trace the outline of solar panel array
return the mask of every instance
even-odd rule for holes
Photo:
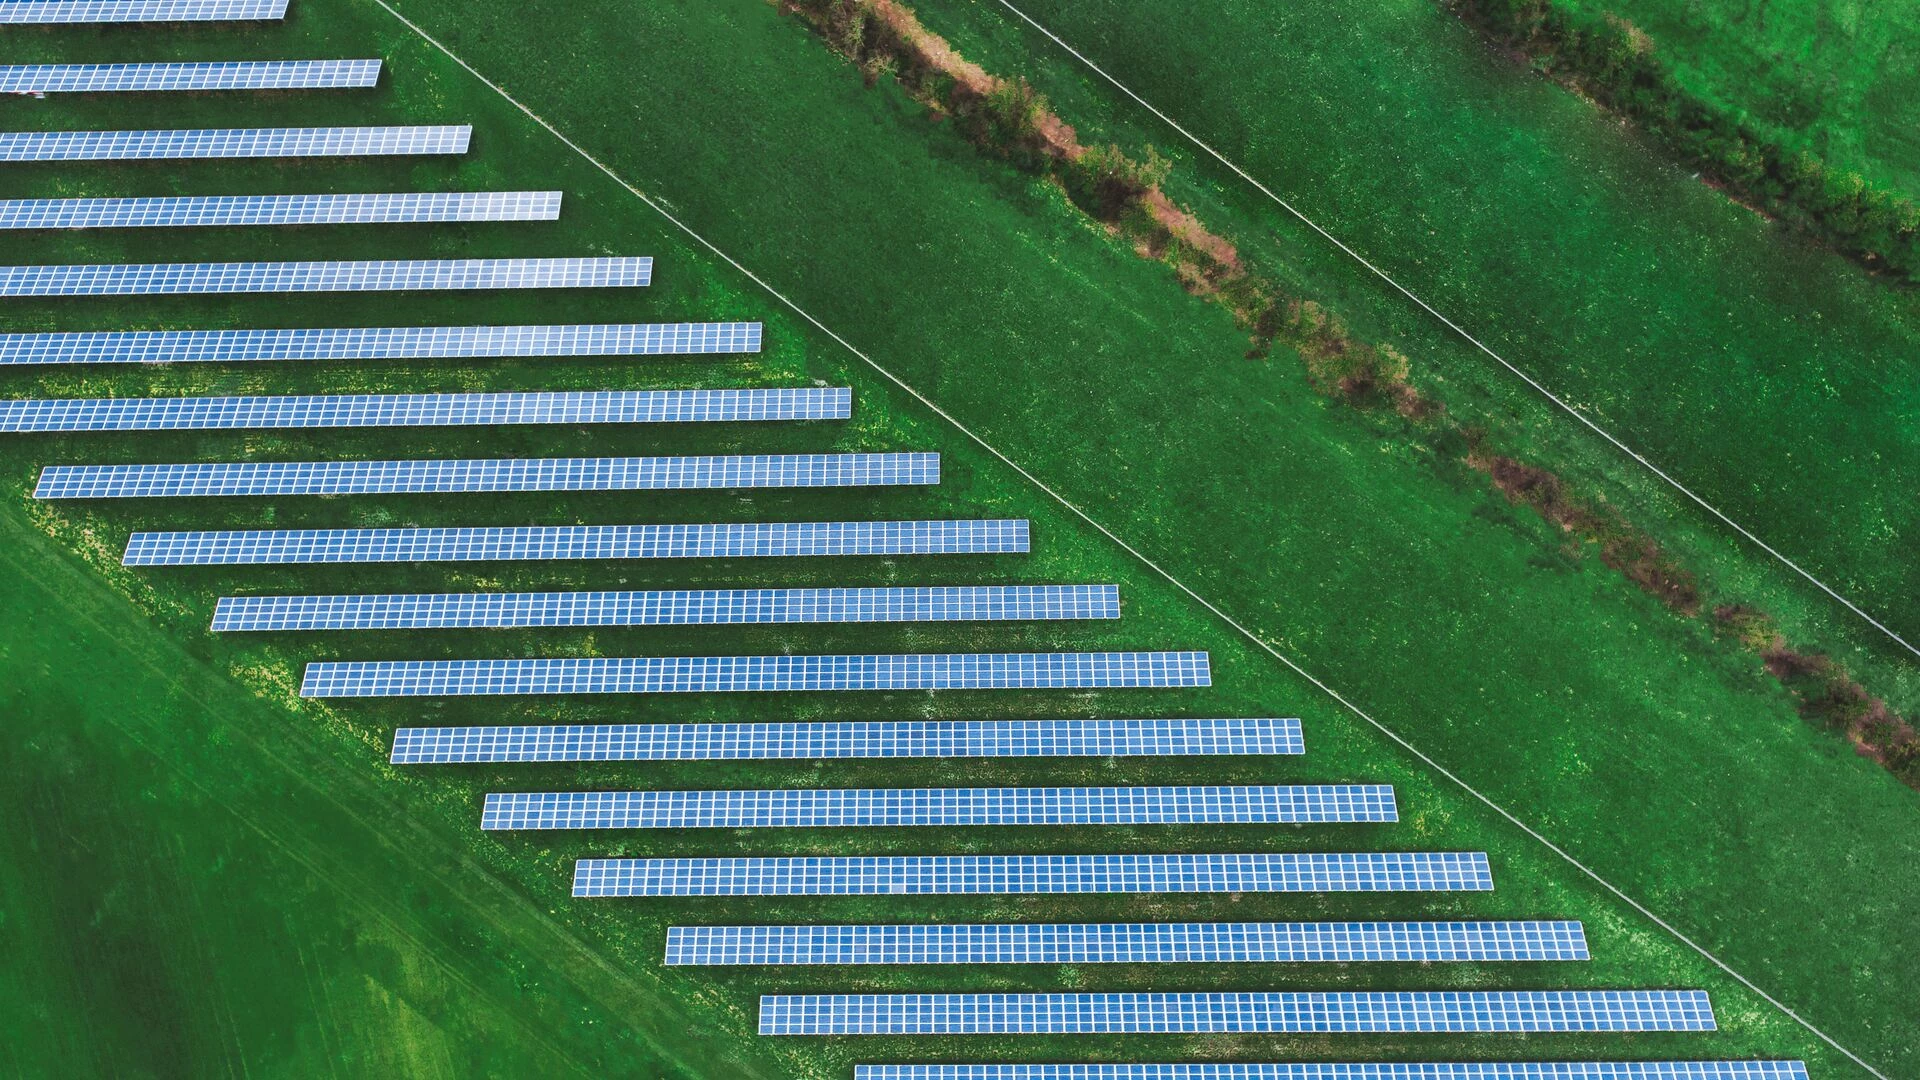
[[[257,462],[55,466],[44,467],[35,493],[37,498],[94,498],[587,491],[681,490],[929,485],[939,482],[939,455],[931,453],[889,453],[698,457],[423,460],[398,461]],[[869,532],[910,531],[932,523],[768,523],[734,526],[590,526],[592,542],[625,542],[627,536],[605,530],[636,529],[747,530],[701,535],[704,542],[773,541],[784,543]],[[516,529],[451,529],[462,536],[532,535],[577,538],[576,530],[564,528],[557,532]],[[399,530],[437,536],[450,530]],[[746,555],[749,547],[727,550]],[[340,530],[342,536],[365,530]]]
[[[335,194],[0,200],[0,229],[64,229],[162,227],[279,226],[283,225],[519,221],[547,221],[558,219],[562,193],[550,191]]]
[[[192,398],[39,399],[0,400],[0,432],[45,432],[509,425],[518,424],[604,424],[778,421],[842,419],[850,414],[850,392],[843,388],[777,388],[773,389],[621,391]]]
[[[472,127],[465,125],[304,128],[263,128],[18,132],[0,132],[0,162],[43,162],[241,158],[280,158],[466,154]]]
[[[308,663],[300,692],[302,697],[356,697],[640,693],[978,689],[1049,689],[1195,687],[1210,685],[1209,657],[1203,652],[1058,652],[1018,653],[625,657],[427,661],[355,661]]]
[[[168,532],[133,533],[122,560],[128,566],[687,558],[785,557],[1018,553],[1029,550],[1028,523],[1024,520],[591,526],[556,527]]]
[[[678,591],[418,594],[225,597],[218,602],[211,627],[215,631],[287,631],[381,629],[552,627],[1100,619],[1119,618],[1119,589],[1113,585],[1042,585],[872,588],[694,590]]]
[[[265,20],[283,19],[288,0],[6,0],[0,3],[0,24],[53,24]]]
[[[1580,922],[1192,922],[1100,924],[950,924],[705,926],[669,928],[665,950],[667,966],[776,965],[1190,963],[1443,962],[1585,961],[1590,958]]]
[[[761,1035],[1713,1031],[1716,1021],[1699,990],[773,995],[761,997]],[[1585,930],[1573,921],[896,924],[671,927],[667,965],[1021,964],[1586,961]],[[1442,892],[1491,890],[1489,860],[1481,851],[579,859],[574,897]],[[487,794],[483,830],[1300,824],[1396,822],[1397,802],[1386,784],[556,791]],[[586,725],[399,728],[393,763],[1301,754],[1299,720],[1239,718]],[[1210,686],[1205,652],[876,654],[312,662],[301,697]],[[1119,618],[1113,584],[258,596],[221,598],[211,628],[220,632],[871,623]],[[122,561],[133,566],[1013,553],[1030,549],[1026,520],[986,520],[167,532],[134,533]],[[35,494],[44,499],[843,487],[939,483],[937,454],[827,454],[706,457],[270,462],[48,466]],[[0,433],[847,419],[848,388],[755,389],[0,401]],[[759,322],[0,333],[0,365],[734,354],[761,350]],[[651,284],[648,257],[0,266],[0,298],[636,287]],[[556,221],[560,191],[505,191],[0,199],[0,230]],[[856,1080],[1807,1080],[1800,1062],[859,1065]],[[0,132],[0,163],[465,154],[472,128],[443,126]],[[127,93],[369,88],[381,79],[380,59],[0,65],[0,93]],[[287,0],[0,0],[0,23],[282,19]]]
[[[0,93],[81,93],[369,88],[377,84],[383,62],[377,59],[340,59],[334,60],[225,61],[217,62],[12,65],[0,65]]]
[[[0,297],[54,297],[205,294],[644,287],[650,283],[651,259],[644,257],[597,258],[398,260],[378,261],[32,265],[0,266]]]
[[[1710,1060],[1704,1061],[1478,1062],[1241,1063],[1237,1062],[1025,1064],[865,1064],[855,1066],[854,1080],[1808,1080],[1804,1062],[1789,1060]]]
[[[390,758],[394,764],[664,760],[734,760],[1237,755],[1300,754],[1305,751],[1298,719],[1152,719],[650,724],[399,728],[394,735]]]
[[[499,326],[87,332],[0,334],[0,364],[147,363],[424,358],[465,358],[758,353],[762,344],[761,322],[709,322]]]
[[[826,789],[489,793],[484,800],[483,830],[694,828],[800,828],[1065,825],[1383,823],[1397,820],[1392,787],[1375,785]]]
[[[981,994],[774,995],[761,997],[761,1035],[844,1035],[1102,1033],[1347,1033],[1712,1031],[1716,1025],[1705,993],[1697,991],[1430,991],[1362,992]]]
[[[895,856],[625,859],[584,859],[577,861],[572,894],[577,897],[821,895],[976,895],[1126,893],[1487,891],[1493,884],[1484,852],[1372,852],[1327,853]]]

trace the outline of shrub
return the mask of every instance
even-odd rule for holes
[[[990,135],[996,144],[1007,147],[1028,142],[1037,137],[1040,118],[1048,109],[1047,100],[1022,77],[1009,80],[1002,79],[986,96],[985,106],[991,125]]]
[[[1109,223],[1117,222],[1127,206],[1158,186],[1169,175],[1171,163],[1150,146],[1146,149],[1146,161],[1137,162],[1129,158],[1115,145],[1088,147],[1067,169],[1065,179],[1069,195],[1076,203],[1099,219]]]

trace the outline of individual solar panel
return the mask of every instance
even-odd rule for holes
[[[36,265],[0,266],[0,297],[55,297],[267,293],[297,293],[643,287],[649,284],[652,259],[647,257],[598,258],[402,260],[382,261]]]
[[[0,400],[0,432],[81,432],[96,431],[404,427],[549,424],[605,424],[778,421],[843,419],[851,414],[851,391],[845,387],[693,390],[188,398],[34,399]]]
[[[1589,954],[1581,923],[1568,921],[1516,921],[1508,922],[1228,922],[1065,924],[932,924],[680,926],[669,927],[665,950],[667,966],[956,964],[1488,962],[1587,961]]]
[[[562,193],[558,191],[507,191],[503,192],[446,192],[0,200],[0,230],[176,227],[280,226],[320,224],[383,224],[557,220]]]
[[[0,364],[162,363],[425,358],[468,358],[758,353],[764,329],[759,322],[709,322],[368,328],[84,332],[0,334]]]
[[[660,525],[487,528],[134,533],[122,561],[130,566],[678,558],[732,558],[1019,553],[1029,551],[1029,532],[1026,520],[788,523],[753,525]]]
[[[648,724],[399,728],[394,736],[390,758],[394,764],[667,760],[727,760],[1246,755],[1297,755],[1304,752],[1300,722],[1289,718],[1147,719]]]
[[[794,828],[1206,824],[1388,823],[1398,820],[1392,787],[1383,785],[1262,785],[1254,786],[1060,787],[715,790],[488,793],[483,808],[483,830],[697,828]]]
[[[889,453],[694,457],[264,462],[51,466],[43,468],[35,493],[38,498],[92,498],[586,491],[690,490],[931,485],[939,482],[939,456],[935,453]],[[645,532],[653,526],[599,526],[584,534],[573,529],[339,530],[344,537],[376,532],[434,545],[451,535],[460,543],[511,537],[513,542],[623,544],[642,536],[713,545],[715,554],[750,554],[752,543],[789,544],[843,537],[852,543],[863,530],[884,525],[912,528],[916,523],[784,523],[749,526],[693,525],[656,527],[696,533]]]
[[[74,161],[342,157],[413,155],[458,155],[467,153],[471,135],[470,125],[305,128],[263,128],[0,132],[0,162],[65,162]]]
[[[1211,684],[1206,652],[1058,652],[1046,653],[716,656],[321,662],[307,664],[300,694],[310,698],[621,693],[1140,688],[1203,687]]]
[[[671,591],[423,594],[224,597],[218,601],[212,623],[213,631],[311,631],[318,630],[636,626],[876,622],[926,622],[1101,619],[1120,617],[1117,585],[1042,585],[869,588],[708,590]]]
[[[1343,853],[1021,855],[584,859],[575,862],[574,897],[821,895],[974,895],[1134,893],[1485,891],[1493,888],[1487,856],[1478,852],[1373,852]]]
[[[377,84],[383,62],[377,59],[312,60],[20,65],[0,65],[0,93],[84,93],[371,88]]]
[[[287,0],[6,0],[0,3],[0,24],[50,24],[278,20],[284,17]]]
[[[1792,1060],[1671,1061],[1262,1063],[1193,1062],[1186,1063],[964,1064],[864,1064],[855,1066],[854,1080],[1808,1080],[1804,1062]]]
[[[769,995],[761,997],[759,1033],[763,1035],[1203,1033],[1348,1033],[1712,1031],[1716,1025],[1705,992],[1685,990],[1568,990],[1560,991],[1419,991],[1351,992]]]

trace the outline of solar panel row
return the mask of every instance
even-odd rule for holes
[[[761,997],[761,1035],[845,1035],[1235,1032],[1344,1033],[1712,1031],[1716,1024],[1704,992],[1667,990],[1603,991],[1470,991],[1025,994],[772,995]]]
[[[574,491],[690,490],[762,488],[852,487],[937,484],[940,458],[936,453],[893,453],[700,457],[424,460],[386,461],[262,462],[45,466],[35,492],[37,498],[96,498]],[[826,525],[771,523],[764,526],[662,526],[658,528],[766,528],[785,538],[793,530],[863,527],[896,523],[845,523]],[[465,530],[380,530],[381,535],[519,536],[523,530],[469,529]],[[600,526],[591,529],[644,529],[652,526]],[[593,533],[602,542],[612,541],[613,533]],[[359,535],[367,530],[341,530],[340,535]],[[274,532],[232,535],[277,536]]]
[[[1491,1062],[1230,1063],[1222,1062],[1026,1064],[864,1064],[855,1066],[854,1080],[1808,1080],[1804,1061],[1768,1060]]]
[[[393,764],[659,760],[723,760],[1242,755],[1301,754],[1304,748],[1298,719],[1149,719],[657,724],[398,728],[390,752]]]
[[[0,229],[63,229],[169,227],[280,226],[284,225],[520,221],[546,221],[558,219],[562,193],[555,191],[509,191],[505,192],[445,192],[0,200]]]
[[[942,654],[706,656],[415,661],[320,662],[306,665],[302,697],[353,697],[645,693],[975,689],[1060,689],[1198,687],[1210,685],[1208,658],[1205,652],[1063,652]]]
[[[382,63],[379,59],[20,65],[0,65],[0,93],[82,93],[367,88],[377,85]]]
[[[59,297],[260,293],[645,287],[649,284],[652,259],[645,257],[600,258],[471,259],[334,262],[294,262],[30,265],[0,266],[0,297]]]
[[[1136,893],[1487,891],[1493,887],[1486,854],[1477,852],[1010,855],[619,859],[577,860],[572,894],[577,897],[804,895],[974,895]]]
[[[758,353],[762,343],[761,322],[708,322],[498,326],[89,332],[0,334],[0,364],[145,363],[424,358],[532,357],[733,353]]]
[[[1704,1061],[1457,1062],[1254,1063],[1201,1062],[1174,1063],[978,1064],[857,1064],[854,1080],[1808,1080],[1804,1062],[1789,1060],[1710,1060]]]
[[[851,391],[846,388],[776,388],[754,389],[195,398],[54,399],[0,399],[0,432],[47,432],[510,425],[515,424],[605,424],[778,421],[845,419],[851,412]]]
[[[273,20],[283,19],[288,0],[8,0],[0,5],[0,24],[40,24]]]
[[[825,789],[488,793],[482,812],[483,830],[694,828],[795,828],[1192,824],[1386,823],[1397,820],[1392,787],[1376,785]]]
[[[0,132],[0,162],[39,162],[237,158],[280,158],[466,154],[472,133],[470,125],[303,128],[177,129],[94,131]]]
[[[1119,618],[1118,587],[1113,585],[1043,585],[868,588],[704,590],[680,591],[357,595],[223,597],[217,604],[212,624],[213,631],[309,631],[314,630],[610,626],[1109,619]]]
[[[950,924],[706,926],[669,928],[665,950],[667,966],[949,964],[1488,962],[1584,961],[1590,958],[1580,922],[1211,922],[1098,924]]]
[[[129,566],[684,558],[715,558],[1024,553],[1030,549],[1026,520],[781,523],[738,525],[662,525],[136,533],[131,536],[122,562]]]

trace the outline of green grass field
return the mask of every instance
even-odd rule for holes
[[[455,163],[22,169],[0,178],[8,195],[559,186],[568,194],[554,225],[21,237],[7,260],[655,254],[654,288],[634,297],[537,294],[8,304],[6,328],[766,318],[770,351],[752,361],[391,364],[5,374],[8,395],[782,384],[811,378],[856,387],[857,419],[784,431],[472,431],[14,439],[0,458],[8,493],[0,649],[17,698],[4,746],[15,821],[0,871],[0,1003],[36,1024],[7,1054],[21,1073],[846,1075],[851,1060],[1230,1056],[1247,1058],[1805,1056],[1822,1076],[1852,1066],[1268,658],[902,394],[783,311],[371,4],[297,7],[283,28],[15,35],[25,59],[383,55],[390,77],[373,94],[10,105],[9,128],[473,121],[475,154]],[[984,161],[887,85],[866,90],[856,72],[759,0],[579,11],[576,5],[404,3],[401,10],[881,362],[1185,580],[1891,1075],[1912,1075],[1917,964],[1903,930],[1920,879],[1912,823],[1920,799],[1821,733],[1743,655],[1678,621],[1457,464],[1456,449],[1362,423],[1310,392],[1291,358],[1242,360],[1245,338],[1216,310],[1091,227],[1053,189]],[[1707,986],[1725,1029],[1712,1037],[769,1042],[751,1036],[757,992],[807,989],[1044,987]],[[1587,920],[1593,963],[1501,968],[661,972],[662,929],[675,919],[1566,916]],[[1478,847],[1493,852],[1499,891],[1442,899],[1214,897],[1157,906],[1123,898],[800,903],[577,904],[565,897],[570,860],[586,853]],[[583,787],[1297,779],[1394,782],[1406,819],[1392,828],[484,837],[476,829],[480,791]],[[396,724],[612,719],[1298,713],[1310,754],[1292,761],[456,769],[398,774],[381,763]],[[204,630],[214,597],[229,592],[979,581],[1120,581],[1127,617],[1114,627],[606,631],[213,640]],[[292,701],[306,658],[1195,646],[1214,651],[1216,686],[1207,692],[346,703]],[[1020,515],[1035,520],[1035,553],[1022,560],[861,561],[810,566],[578,564],[127,573],[113,565],[131,528]],[[38,508],[23,499],[39,464],[58,461],[935,448],[949,456],[938,490],[898,492],[481,499],[446,497]],[[1434,374],[1457,409],[1506,415],[1499,431],[1608,490],[1699,561],[1912,700],[1897,661],[1501,383],[1457,366]],[[1525,89],[1517,118],[1544,179],[1606,198],[1605,187],[1556,154],[1606,154],[1617,169],[1665,179],[1660,223],[1630,226],[1640,236],[1699,229],[1731,280],[1783,257],[1776,239],[1698,196],[1549,88]],[[1219,180],[1185,181],[1182,196],[1271,249],[1316,293],[1425,345],[1417,357],[1459,356],[1344,268],[1287,235],[1258,240],[1268,213]],[[998,71],[1023,62],[1073,120],[1148,139],[1148,129],[984,8],[922,9],[933,26]],[[1904,339],[1903,300],[1853,281],[1836,259],[1800,254],[1856,378]],[[1408,52],[1421,79],[1451,87],[1438,43],[1459,46],[1439,14]],[[1568,343],[1622,317],[1602,300],[1630,293],[1587,267],[1602,291]],[[1486,261],[1453,269],[1467,300],[1511,282]],[[1877,588],[1906,579],[1902,564],[1850,568]],[[1468,229],[1435,208],[1424,253],[1448,247],[1442,229]],[[1819,488],[1820,464],[1755,499]],[[1224,116],[1250,104],[1216,92],[1191,99]],[[1662,315],[1674,334],[1700,332],[1692,308]],[[1906,509],[1892,477],[1861,497]],[[1781,356],[1815,339],[1779,326]],[[1778,518],[1784,530],[1820,518],[1818,505]],[[1492,258],[1455,234],[1451,257]]]
[[[1877,183],[1910,193],[1920,189],[1920,8],[1907,3],[1813,2],[1787,4],[1764,1],[1714,6],[1663,0],[1572,0],[1571,8],[1621,16],[1652,36],[1657,53],[1669,61],[1690,90],[1707,100],[1745,114],[1786,145],[1810,150]]]

